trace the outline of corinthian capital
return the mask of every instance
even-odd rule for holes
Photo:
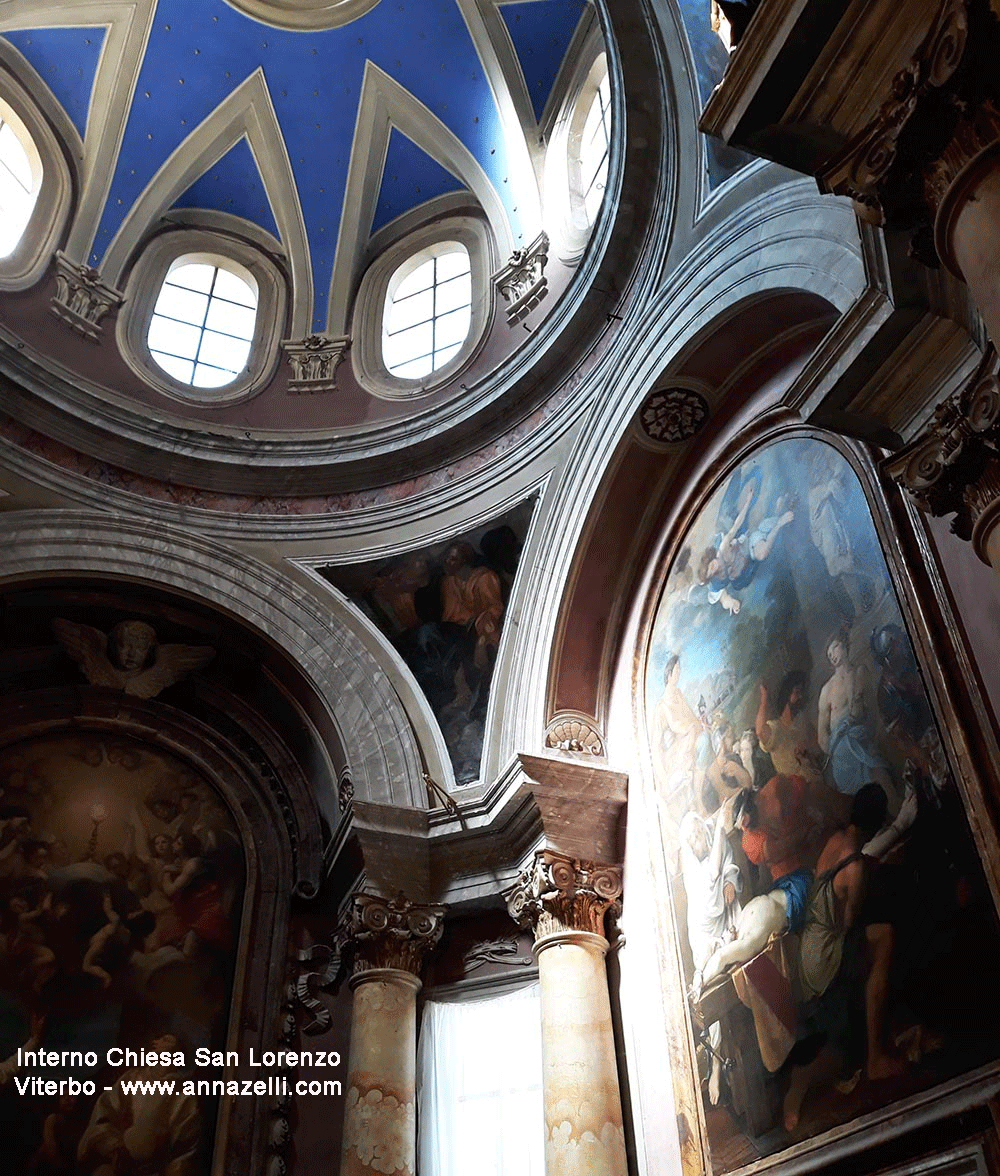
[[[393,901],[365,893],[355,893],[336,935],[341,956],[350,960],[353,975],[376,969],[397,969],[418,976],[426,957],[439,941],[443,930],[444,907],[411,904],[401,892]]]
[[[956,514],[951,528],[961,539],[972,540],[980,550],[979,536],[986,516],[993,517],[1000,502],[1000,382],[996,373],[996,353],[990,348],[967,386],[939,405],[926,429],[905,448],[885,462],[884,469],[908,494],[918,508],[934,515]]]
[[[517,885],[506,895],[509,914],[521,926],[532,927],[536,940],[558,932],[581,931],[604,935],[605,915],[622,895],[622,870],[620,866],[602,864],[576,859],[547,849],[536,852],[531,863],[522,873]]]
[[[99,271],[85,264],[76,263],[61,252],[56,252],[55,257],[56,292],[50,303],[52,313],[79,334],[93,342],[99,342],[101,331],[101,321],[109,311],[121,305],[124,300],[124,295],[103,282]]]

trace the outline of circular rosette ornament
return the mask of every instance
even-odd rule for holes
[[[639,411],[638,418],[642,430],[649,439],[660,443],[673,444],[691,439],[698,433],[708,419],[709,407],[705,398],[695,391],[687,388],[668,388],[655,390],[649,394]]]

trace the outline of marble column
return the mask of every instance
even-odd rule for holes
[[[361,893],[354,895],[338,934],[341,954],[350,961],[353,1002],[349,1070],[346,1093],[341,1176],[371,1176],[375,1173],[412,1176],[415,1170],[416,1118],[415,1095],[416,1071],[416,997],[421,985],[419,974],[424,959],[441,937],[444,911],[442,907],[412,905],[400,894],[395,901]]]
[[[937,516],[955,514],[951,529],[961,538],[972,542],[977,554],[1000,576],[1000,401],[1000,381],[997,374],[997,356],[991,347],[967,387],[939,405],[926,429],[906,447],[884,463],[883,469],[903,488],[920,509]]]
[[[1000,111],[989,100],[977,108],[966,110],[956,121],[954,131],[944,147],[927,167],[924,176],[924,191],[928,204],[935,210],[934,237],[937,255],[955,275],[964,279],[981,314],[989,336],[995,344],[1000,342],[1000,157]],[[994,49],[1000,49],[1000,38],[994,35]]]
[[[627,1168],[622,1112],[605,959],[609,944],[603,930],[608,910],[617,904],[622,892],[622,868],[583,861],[549,850],[539,850],[507,899],[509,912],[520,925],[533,927],[541,993],[543,1084],[547,1176],[626,1176]]]

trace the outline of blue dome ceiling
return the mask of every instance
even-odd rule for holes
[[[384,0],[345,26],[316,32],[275,29],[243,15],[221,0],[159,0],[153,8],[139,0],[114,6],[80,0],[47,10],[42,22],[37,6],[19,5],[25,28],[12,28],[12,13],[3,18],[4,36],[47,85],[88,147],[110,131],[97,123],[117,117],[120,140],[106,177],[90,178],[101,194],[88,232],[76,242],[86,261],[100,270],[144,194],[163,189],[164,176],[178,176],[166,208],[210,210],[244,218],[290,247],[289,215],[304,231],[312,287],[310,315],[313,330],[324,330],[339,235],[350,235],[355,258],[363,251],[372,233],[435,196],[469,188],[469,173],[477,164],[505,213],[512,247],[529,242],[538,230],[538,196],[517,183],[539,135],[538,122],[585,7],[583,0],[526,0],[498,5],[495,0]],[[426,133],[409,137],[390,120],[388,137],[358,115],[362,90],[373,66],[388,79],[383,88],[401,95]],[[278,136],[252,138],[236,118],[222,119],[254,78],[257,113],[277,124]],[[376,151],[386,153],[378,184],[365,202],[344,201],[352,174],[371,170]],[[114,26],[106,23],[109,11],[132,23],[150,11],[145,38],[119,33],[125,51],[109,52]],[[285,175],[299,209],[276,209],[274,175]],[[113,101],[95,101],[131,76],[135,83],[125,95],[127,109],[115,113]],[[437,142],[455,143],[451,156],[470,160],[464,181]],[[497,29],[507,30],[508,46],[497,46]]]

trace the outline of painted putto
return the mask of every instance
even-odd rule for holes
[[[988,983],[998,957],[996,920],[956,785],[858,477],[843,453],[816,438],[802,437],[772,443],[731,471],[694,520],[674,558],[655,617],[644,682],[652,764],[703,1092],[709,1144],[716,1170],[733,1168],[906,1097],[997,1056],[1000,1038],[995,1014],[970,1005],[956,987]]]

